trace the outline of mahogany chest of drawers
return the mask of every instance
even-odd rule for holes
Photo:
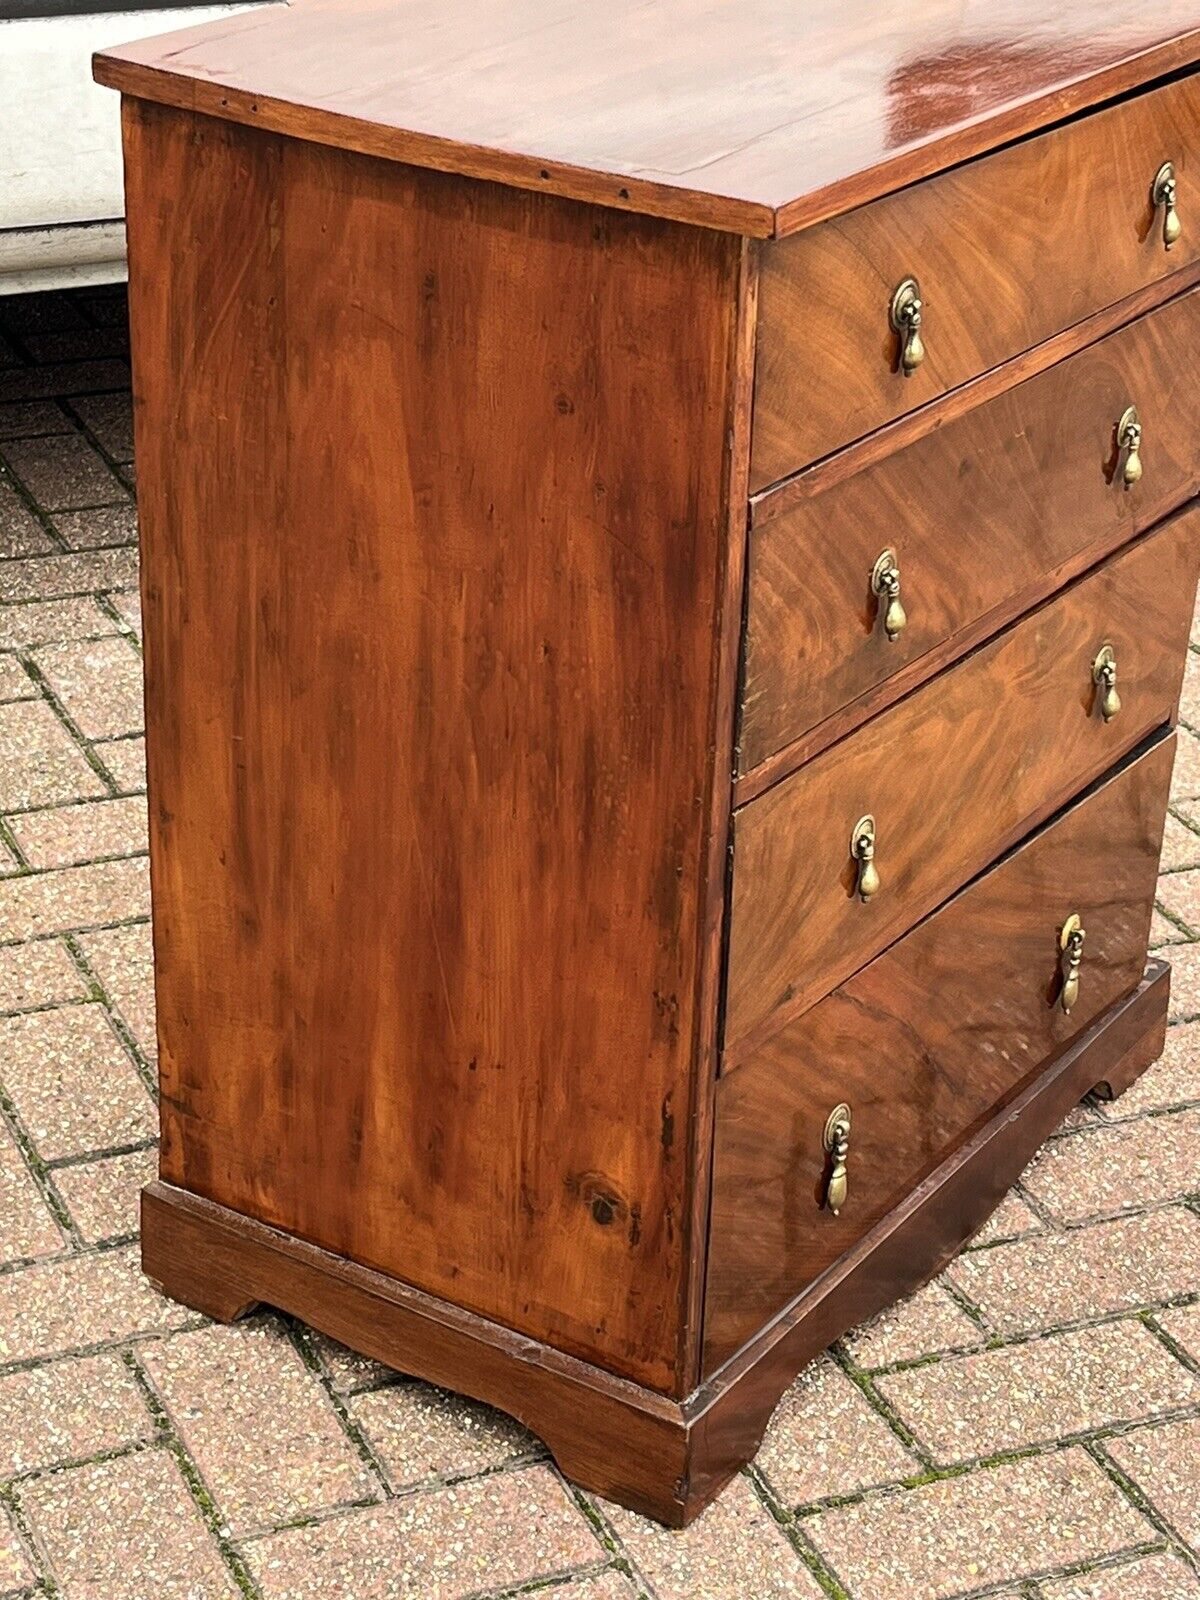
[[[1146,950],[1200,546],[1200,76],[1200,8],[1002,0],[889,8],[857,0],[815,19],[775,1],[587,5],[303,1],[99,56],[96,76],[124,93],[162,1102],[161,1177],[144,1194],[144,1267],[171,1295],[222,1319],[266,1301],[395,1366],[502,1406],[533,1427],[578,1482],[676,1524],[690,1519],[748,1457],[793,1374],[843,1330],[933,1274],[984,1221],[1040,1141],[1086,1091],[1121,1092],[1162,1047],[1168,973]]]

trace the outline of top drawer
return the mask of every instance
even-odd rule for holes
[[[750,485],[754,492],[1196,260],[1200,250],[1200,201],[1193,178],[1200,169],[1200,80],[1191,76],[980,159],[763,249]],[[921,286],[924,361],[905,377],[889,312],[894,289],[911,275]],[[1156,173],[1169,160],[1176,170],[1179,236],[1168,250],[1165,240],[1166,207],[1152,203]]]

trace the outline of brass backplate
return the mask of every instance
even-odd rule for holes
[[[828,1152],[832,1152],[837,1142],[837,1131],[840,1126],[849,1130],[851,1123],[851,1110],[848,1104],[843,1102],[834,1107],[827,1118],[823,1135],[823,1141],[824,1149]]]

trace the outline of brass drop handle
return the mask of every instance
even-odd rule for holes
[[[1063,977],[1060,1001],[1063,1012],[1069,1014],[1078,998],[1080,979],[1080,970],[1086,933],[1078,914],[1073,913],[1067,919],[1062,928],[1059,939]]]
[[[868,814],[860,819],[853,830],[851,838],[851,854],[857,865],[856,893],[864,903],[870,900],[878,890],[880,885],[879,875],[874,862],[876,837],[874,816]]]
[[[1122,471],[1122,480],[1126,488],[1131,487],[1142,479],[1143,467],[1140,451],[1144,432],[1136,406],[1130,405],[1123,414],[1118,424],[1117,433],[1118,450],[1125,456]]]
[[[895,288],[890,307],[890,324],[900,338],[900,369],[906,378],[924,361],[926,352],[921,333],[923,306],[919,285],[915,277],[907,277]]]
[[[873,593],[879,598],[884,628],[887,638],[894,641],[907,625],[907,616],[900,598],[900,571],[895,551],[889,548],[884,550],[877,559],[872,572],[871,585]]]
[[[1117,665],[1113,646],[1107,643],[1102,646],[1093,663],[1092,678],[1099,692],[1099,702],[1103,718],[1106,723],[1111,721],[1121,709],[1121,701],[1117,688]]]
[[[847,1164],[851,1126],[851,1111],[848,1104],[840,1103],[829,1113],[823,1135],[824,1150],[832,1157],[832,1165],[826,1193],[826,1203],[833,1215],[838,1215],[846,1201],[848,1190]]]
[[[1177,209],[1177,178],[1174,164],[1168,160],[1162,164],[1155,177],[1152,190],[1153,203],[1156,210],[1163,209],[1163,241],[1165,249],[1170,250],[1180,237],[1182,229]]]

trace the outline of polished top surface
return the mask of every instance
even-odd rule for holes
[[[926,0],[844,0],[837,6],[809,7],[792,0],[348,0],[298,0],[107,51],[96,62],[96,77],[128,93],[327,143],[756,235],[789,232],[1200,59],[1200,0]]]

